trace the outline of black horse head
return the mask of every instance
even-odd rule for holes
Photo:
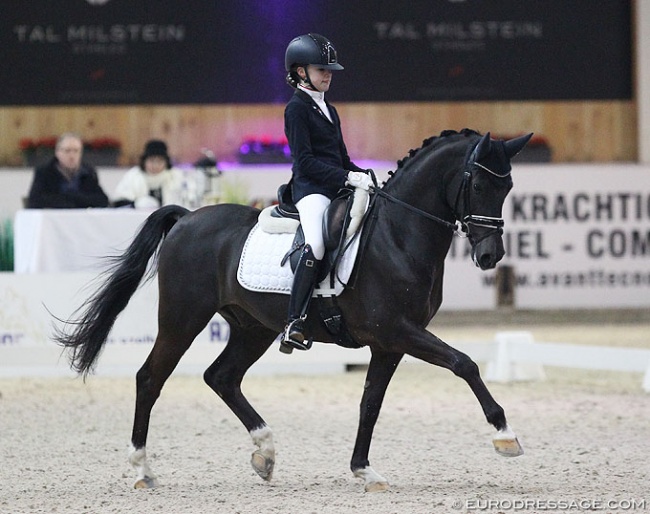
[[[533,133],[507,141],[491,140],[489,131],[479,141],[471,152],[463,176],[460,211],[456,211],[472,246],[472,259],[481,270],[493,269],[505,254],[502,238],[503,228],[502,207],[508,193],[512,187],[511,168],[510,160],[523,148],[532,136]]]
[[[490,132],[483,136],[472,130],[464,129],[460,132],[444,131],[440,136],[425,140],[421,148],[411,151],[408,157],[398,162],[398,166],[406,173],[395,173],[395,187],[389,187],[381,194],[389,198],[393,196],[413,210],[450,228],[454,228],[454,222],[459,225],[462,232],[468,237],[472,248],[471,253],[474,263],[483,270],[493,269],[505,254],[502,238],[503,229],[502,206],[512,185],[510,160],[526,145],[532,134],[506,141],[490,139]]]

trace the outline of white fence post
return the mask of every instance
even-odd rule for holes
[[[487,381],[503,382],[533,380],[544,380],[546,376],[542,365],[532,360],[526,362],[526,353],[532,354],[532,348],[535,343],[532,333],[523,331],[510,332],[498,332],[495,336],[495,349],[493,357],[488,360],[484,376]]]
[[[649,363],[644,376],[643,383],[642,387],[645,392],[650,392],[650,363]]]

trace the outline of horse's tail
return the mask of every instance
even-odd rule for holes
[[[142,281],[152,256],[156,257],[161,243],[178,220],[190,211],[175,204],[158,209],[150,215],[126,251],[120,256],[110,258],[113,262],[101,275],[106,277],[98,291],[86,300],[76,312],[84,312],[79,318],[66,321],[66,326],[73,326],[72,332],[67,334],[64,329],[55,329],[54,341],[70,350],[70,366],[85,378],[94,368],[97,359],[105,343],[117,317],[125,308]],[[157,265],[154,258],[146,280],[155,276]]]

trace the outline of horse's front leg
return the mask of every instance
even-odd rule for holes
[[[479,368],[470,357],[450,346],[436,336],[425,330],[416,332],[410,337],[404,339],[409,346],[405,353],[435,365],[449,369],[456,375],[465,380],[477,398],[482,408],[488,422],[496,428],[498,432],[493,439],[494,448],[499,455],[512,457],[522,455],[523,450],[515,434],[508,425],[503,408],[496,402],[480,376]]]
[[[368,457],[373,431],[379,415],[387,387],[403,355],[399,353],[390,353],[373,351],[368,370],[360,407],[360,418],[356,440],[351,462],[351,469],[355,476],[364,480],[365,491],[372,492],[383,491],[388,488],[388,481],[370,467]]]

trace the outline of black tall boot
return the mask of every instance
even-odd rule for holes
[[[290,353],[290,348],[294,348],[300,350],[308,350],[311,345],[309,342],[305,343],[304,326],[311,297],[316,284],[319,269],[320,261],[315,258],[310,245],[305,245],[301,253],[294,276],[289,304],[288,320],[285,329],[280,349],[286,353]]]

